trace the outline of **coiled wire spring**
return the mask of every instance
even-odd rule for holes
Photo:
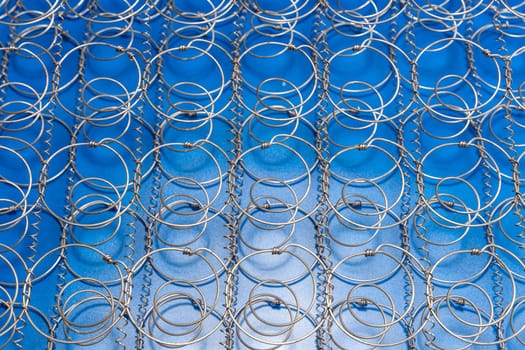
[[[142,349],[183,348],[269,349],[297,347],[307,349],[415,349],[520,348],[524,346],[525,208],[522,172],[525,141],[525,48],[525,4],[503,0],[429,2],[420,0],[358,1],[170,0],[4,1],[0,3],[0,348],[41,349],[94,348]]]

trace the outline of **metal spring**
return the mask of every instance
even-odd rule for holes
[[[72,347],[136,349],[177,348],[275,349],[293,346],[322,349],[387,348],[518,348],[525,344],[524,287],[525,205],[522,180],[525,142],[525,84],[523,80],[524,5],[503,0],[461,1],[430,4],[419,0],[344,2],[339,0],[270,2],[259,0],[167,1],[55,1],[42,2],[4,1],[0,6],[0,307],[0,348],[66,349]]]

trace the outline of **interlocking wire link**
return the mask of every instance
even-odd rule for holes
[[[0,0],[0,349],[258,349],[519,349],[525,347],[525,159],[525,3],[507,0],[358,0],[176,0]]]

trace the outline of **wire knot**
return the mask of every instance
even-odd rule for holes
[[[368,305],[368,300],[365,298],[361,298],[353,302],[357,305],[361,307],[364,307]]]
[[[362,206],[362,202],[361,200],[358,200],[351,202],[350,205],[352,208],[361,208]]]
[[[470,253],[472,254],[470,255],[477,255],[477,256],[481,254],[481,250],[477,248],[473,248]]]
[[[371,249],[366,249],[364,253],[365,257],[371,257],[376,255],[376,252]]]
[[[103,256],[103,261],[105,261],[105,262],[110,264],[114,264],[116,263],[110,255],[107,254]]]

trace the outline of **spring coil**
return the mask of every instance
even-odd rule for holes
[[[396,348],[420,349],[521,348],[525,342],[523,250],[525,236],[524,191],[525,105],[523,4],[502,0],[428,2],[419,0],[361,1],[166,0],[52,1],[5,1],[0,4],[0,295],[0,348],[34,349],[99,348],[138,349],[179,348],[272,349],[292,347],[326,349]]]

